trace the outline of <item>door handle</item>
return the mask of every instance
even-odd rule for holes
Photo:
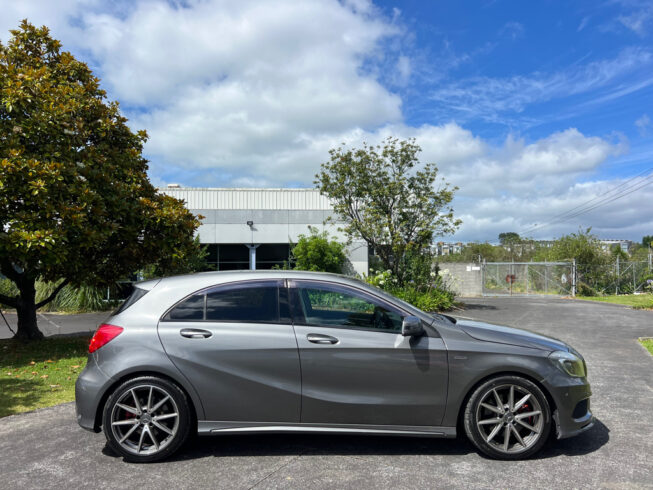
[[[212,336],[212,333],[208,330],[187,328],[180,331],[180,335],[187,338],[208,338]]]
[[[331,336],[319,334],[307,334],[307,340],[312,343],[321,344],[335,344],[340,341],[336,338]]]

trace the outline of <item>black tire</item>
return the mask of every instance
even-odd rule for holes
[[[475,447],[486,456],[496,459],[510,460],[525,459],[535,454],[547,443],[551,430],[551,410],[546,397],[540,388],[529,380],[519,376],[505,375],[492,378],[484,382],[473,391],[466,406],[463,421],[466,435]],[[513,410],[509,410],[510,388],[513,387]],[[530,394],[528,400],[519,406],[516,405],[526,394]],[[505,413],[496,413],[495,409]],[[479,420],[485,424],[478,424]],[[499,396],[498,402],[495,395]]]
[[[103,430],[109,446],[127,461],[139,463],[153,462],[167,458],[179,449],[188,439],[192,422],[191,410],[185,393],[174,383],[166,379],[153,376],[142,376],[125,381],[113,391],[106,402],[103,414]],[[153,410],[148,415],[148,405]]]

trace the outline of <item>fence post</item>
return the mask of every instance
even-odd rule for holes
[[[631,262],[632,273],[633,279],[633,293],[637,292],[636,291],[636,281],[635,266],[636,262]]]
[[[615,295],[618,295],[619,293],[620,270],[620,265],[619,256],[617,256],[616,261],[616,274],[615,291]]]
[[[572,297],[576,297],[576,261],[574,257],[572,264]]]

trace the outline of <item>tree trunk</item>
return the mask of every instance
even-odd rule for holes
[[[36,295],[35,286],[35,281],[31,280],[22,280],[19,285],[20,296],[17,299],[17,303],[16,307],[18,319],[18,327],[15,338],[22,340],[41,340],[44,336],[40,331],[37,324],[37,309],[35,299]]]

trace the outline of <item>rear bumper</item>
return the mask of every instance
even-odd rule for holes
[[[75,386],[75,392],[76,414],[78,424],[84,429],[95,432],[100,432],[100,427],[96,420],[96,416],[106,387],[111,379],[103,373],[98,367],[94,355],[90,354],[86,366],[77,379]]]
[[[574,378],[559,372],[544,381],[555,404],[555,409],[553,413],[553,419],[556,425],[557,439],[572,437],[590,429],[594,424],[594,417],[590,409],[591,387],[586,378]]]

